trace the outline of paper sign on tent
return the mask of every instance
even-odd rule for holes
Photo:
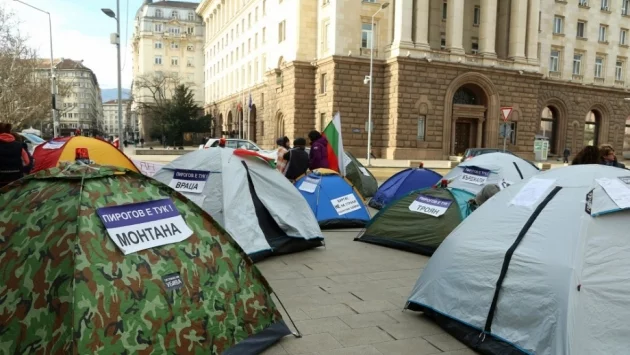
[[[490,171],[489,170],[473,167],[465,167],[462,175],[461,176],[461,180],[464,182],[473,184],[478,185],[483,185],[487,180],[490,175]]]
[[[202,193],[210,173],[209,171],[186,170],[180,169],[175,169],[174,172],[173,177],[169,185],[169,186],[177,191],[182,192],[196,193],[198,194]]]
[[[506,122],[507,122],[509,117],[511,114],[513,110],[513,108],[511,107],[502,107],[501,110],[501,112],[503,116],[503,120]]]
[[[191,236],[193,232],[188,226],[175,206],[169,198],[151,201],[99,208],[96,212],[104,225],[110,238],[125,255],[150,248],[183,241]]]
[[[315,192],[320,181],[320,179],[312,179],[314,178],[307,177],[300,185],[298,189],[302,191],[304,191],[308,193],[313,193]]]
[[[361,209],[361,207],[358,201],[353,194],[349,194],[344,196],[331,200],[331,202],[336,211],[339,216]]]
[[[412,202],[413,203],[409,206],[409,210],[429,215],[435,217],[439,217],[445,213],[451,205],[453,201],[437,197],[428,196],[421,194]]]

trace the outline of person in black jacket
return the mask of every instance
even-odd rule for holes
[[[0,123],[0,188],[16,180],[21,179],[24,175],[24,168],[30,164],[30,160],[28,154],[23,148],[22,142],[18,141],[11,133],[12,125],[7,123]]]
[[[305,150],[306,144],[306,140],[303,138],[296,138],[293,143],[293,148],[283,155],[283,159],[287,161],[287,167],[286,165],[285,175],[289,180],[293,182],[302,175],[306,173],[309,167],[309,154]]]

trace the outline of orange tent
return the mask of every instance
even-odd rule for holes
[[[78,149],[82,148],[86,150],[90,160],[96,164],[122,167],[139,173],[139,170],[127,156],[108,142],[98,139],[81,136],[75,136],[73,137],[64,137],[51,140],[36,147],[33,153],[35,164],[32,173],[42,170],[58,166],[60,162],[74,162],[77,157]]]

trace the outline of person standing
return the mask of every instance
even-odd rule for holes
[[[309,154],[309,166],[310,170],[315,170],[321,168],[329,169],[328,152],[327,153],[328,145],[328,141],[326,137],[322,136],[320,132],[314,130],[309,132],[308,136],[311,144],[311,148]]]
[[[0,123],[0,188],[14,181],[18,180],[24,176],[24,168],[30,165],[30,161],[28,153],[24,150],[21,142],[17,141],[11,133],[12,125],[7,123]]]
[[[279,172],[284,173],[287,165],[287,161],[284,157],[290,148],[289,145],[289,139],[285,136],[276,140],[277,146],[278,144],[276,163],[276,168]]]
[[[305,151],[306,144],[306,140],[303,138],[296,138],[293,143],[293,148],[283,155],[283,159],[287,161],[287,164],[284,175],[285,173],[286,178],[293,182],[306,173],[309,167],[309,154]]]
[[[120,145],[120,141],[118,135],[116,135],[115,138],[112,143],[115,148],[118,149],[119,149]]]
[[[569,161],[568,159],[570,155],[570,151],[568,147],[565,147],[564,151],[563,152],[563,156],[564,158],[563,163],[569,163]]]

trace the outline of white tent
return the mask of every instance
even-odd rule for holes
[[[171,186],[196,203],[212,216],[239,244],[247,254],[257,261],[270,254],[281,254],[299,251],[323,245],[323,236],[316,219],[306,201],[299,192],[284,176],[261,159],[254,157],[242,158],[233,154],[235,150],[228,148],[210,148],[187,153],[158,170],[153,178]]]
[[[630,205],[630,174],[627,170],[599,165],[582,165],[550,170],[512,186],[488,200],[447,237],[430,260],[413,289],[406,308],[424,312],[467,345],[485,354],[527,354],[546,355],[627,354],[630,348]]]
[[[531,177],[539,173],[539,169],[529,162],[517,156],[506,153],[499,152],[480,155],[460,164],[454,168],[446,175],[442,178],[450,181],[447,186],[462,189],[476,195],[485,186],[491,184],[496,184],[502,189],[510,185]]]

